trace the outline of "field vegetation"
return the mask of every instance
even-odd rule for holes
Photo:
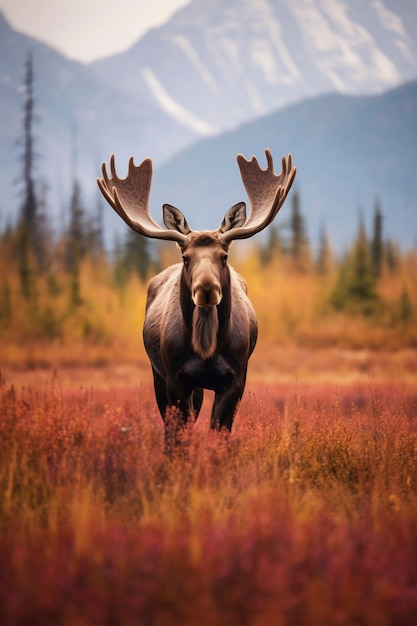
[[[1,389],[0,532],[0,620],[6,626],[29,624],[64,624],[70,626],[90,624],[203,624],[311,625],[334,624],[413,625],[417,609],[417,412],[416,387],[356,385],[352,387],[282,384],[252,387],[242,404],[232,437],[208,436],[208,415],[185,433],[181,452],[173,460],[164,457],[161,425],[149,385],[114,389],[64,388],[56,377],[37,389],[15,388],[3,381]]]

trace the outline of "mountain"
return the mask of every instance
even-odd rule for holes
[[[417,77],[417,13],[409,0],[296,0],[193,0],[161,27],[150,31],[126,52],[86,66],[70,60],[44,44],[15,31],[0,13],[0,183],[0,229],[16,218],[19,208],[19,187],[12,183],[22,175],[16,140],[22,137],[24,64],[29,49],[33,53],[36,123],[34,132],[37,153],[36,176],[48,184],[48,206],[53,222],[60,222],[68,207],[73,177],[79,178],[86,206],[93,211],[99,199],[94,177],[100,173],[100,165],[113,151],[122,167],[132,153],[138,160],[151,155],[166,200],[174,194],[184,173],[167,188],[168,172],[185,158],[183,151],[203,139],[195,146],[198,168],[207,164],[207,187],[218,185],[211,175],[222,162],[233,169],[235,153],[252,147],[251,141],[235,146],[233,137],[240,141],[241,125],[249,122],[264,129],[264,141],[256,143],[257,155],[268,145],[277,153],[291,149],[305,167],[298,180],[305,201],[311,185],[301,181],[321,160],[320,147],[326,150],[325,136],[341,158],[348,150],[335,143],[337,137],[348,145],[352,138],[342,116],[337,116],[339,132],[331,136],[325,128],[334,113],[329,103],[329,121],[323,118],[319,100],[316,114],[324,126],[319,132],[316,118],[310,118],[307,126],[300,111],[309,110],[316,96],[327,93],[360,94],[376,93]],[[353,168],[358,177],[349,187],[350,207],[357,202],[369,203],[370,194],[383,193],[377,171],[366,196],[361,172]],[[298,107],[299,125],[316,143],[308,143],[290,123],[295,114],[289,104]],[[189,177],[188,195],[179,199],[196,208],[205,206],[204,196],[194,205],[193,179]],[[123,226],[106,207],[105,216],[108,233]],[[225,195],[234,188],[220,170],[218,180]],[[283,127],[278,132],[276,147],[273,140],[275,115],[282,115]],[[320,219],[326,203],[325,199],[316,201],[312,208]],[[382,149],[375,152],[375,171],[384,155]],[[408,181],[404,182],[404,201],[408,201]],[[336,108],[349,100],[334,98]],[[216,200],[216,206],[223,206],[226,196]],[[390,111],[384,114],[391,129]],[[227,152],[214,154],[212,147]],[[203,214],[194,221],[205,222]],[[248,133],[251,126],[242,126]]]
[[[95,62],[92,67],[98,77],[129,96],[136,96],[159,111],[164,110],[179,122],[201,136],[212,135],[237,126],[243,122],[305,98],[331,92],[358,94],[376,93],[417,77],[417,12],[407,0],[375,0],[371,3],[360,0],[195,0],[177,12],[167,24],[148,33],[126,52]]]
[[[280,156],[291,151],[298,170],[294,187],[300,192],[301,208],[306,218],[308,233],[313,242],[317,242],[320,228],[325,225],[335,251],[340,252],[353,238],[357,231],[359,214],[363,214],[367,226],[371,227],[375,200],[379,199],[384,217],[384,234],[408,246],[417,244],[417,147],[417,82],[412,82],[380,95],[361,97],[333,94],[306,100],[253,121],[220,136],[203,140],[174,157],[156,171],[151,192],[151,203],[154,216],[158,216],[158,208],[164,201],[173,204],[183,211],[192,229],[218,228],[227,209],[235,203],[246,198],[235,157],[240,152],[248,158],[256,154],[262,168],[266,166],[264,149],[269,146],[274,157],[275,171],[280,171]],[[286,225],[289,213],[287,203],[276,219],[276,225]]]

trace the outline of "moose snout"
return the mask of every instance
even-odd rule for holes
[[[212,260],[208,258],[203,258],[198,263],[193,274],[191,285],[191,293],[194,304],[199,307],[214,306],[218,305],[222,298],[222,289],[219,275]]]
[[[195,305],[200,307],[209,306],[215,306],[219,304],[222,298],[221,288],[219,284],[197,284],[194,289],[192,297]]]

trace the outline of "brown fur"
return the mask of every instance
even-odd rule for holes
[[[216,307],[195,307],[193,312],[192,335],[192,347],[196,354],[204,360],[211,358],[215,353],[217,346],[217,336],[219,328],[219,321]]]

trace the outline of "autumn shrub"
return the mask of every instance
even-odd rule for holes
[[[390,386],[298,390],[295,385],[277,385],[249,392],[243,402],[231,437],[208,433],[208,415],[185,431],[181,451],[170,460],[163,455],[163,431],[150,386],[117,390],[63,389],[57,377],[41,387],[17,389],[2,380],[0,392],[0,622],[6,626],[29,624],[213,624],[284,625],[360,624],[412,626],[417,608],[417,578],[415,564],[417,549],[417,398],[415,389]]]

